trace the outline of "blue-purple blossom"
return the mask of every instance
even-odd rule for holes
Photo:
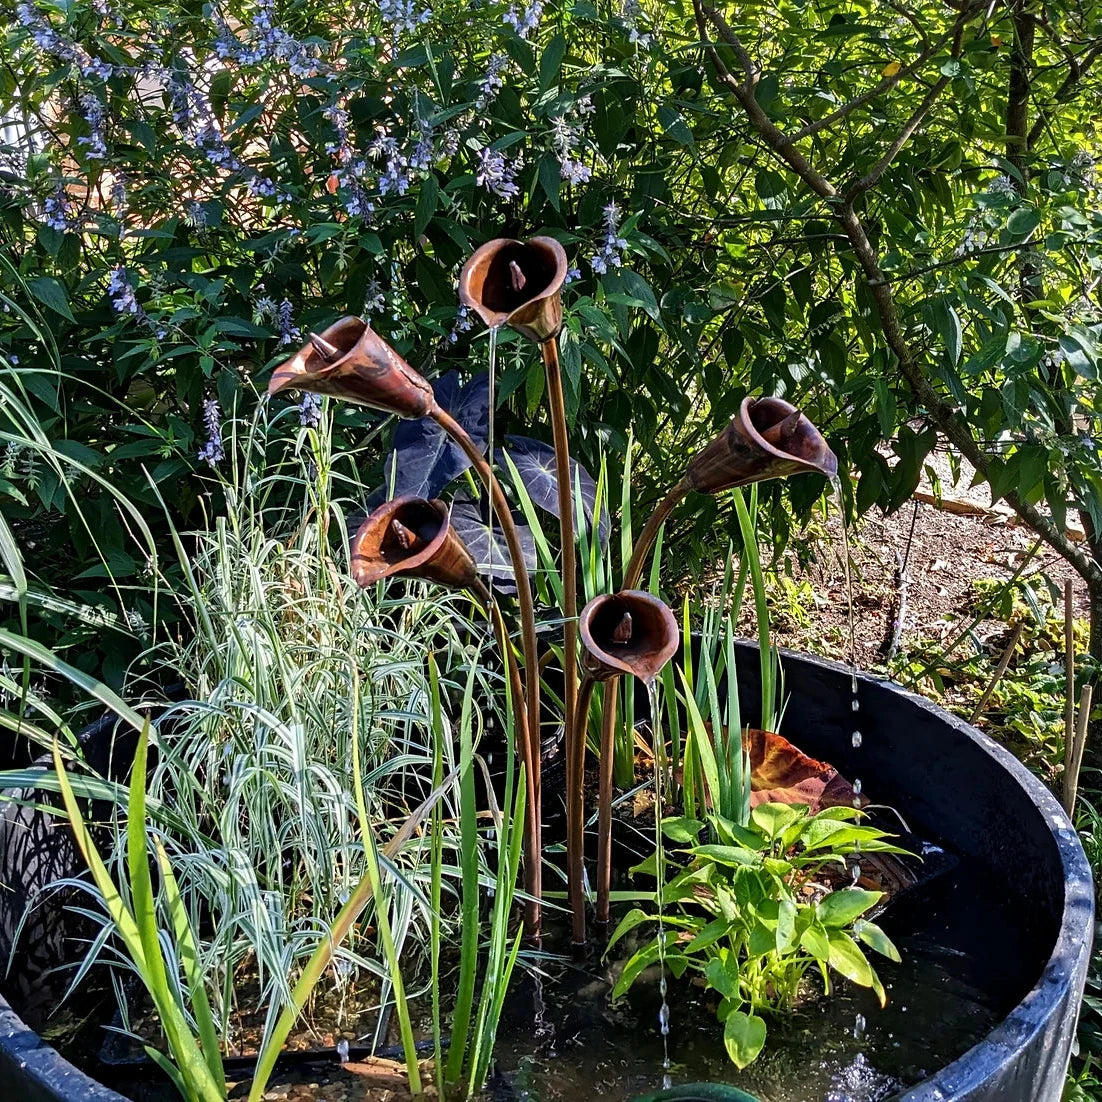
[[[350,125],[350,117],[348,111],[338,104],[332,104],[323,111],[324,117],[331,122],[337,135],[337,142],[326,142],[325,151],[335,157],[340,165],[347,165],[352,161],[354,154],[349,135]]]
[[[300,329],[293,324],[293,308],[289,298],[284,298],[278,307],[276,318],[280,333],[280,346],[288,345],[300,339],[301,335]]]
[[[470,316],[470,309],[465,305],[460,305],[451,331],[448,336],[448,341],[453,344],[457,343],[459,338],[460,333],[469,331],[473,325],[473,320]]]
[[[89,135],[78,137],[78,145],[85,147],[85,155],[88,160],[104,160],[107,155],[107,148],[103,129],[105,116],[104,107],[99,98],[88,92],[82,92],[80,98],[81,110],[90,131]]]
[[[606,273],[610,267],[620,267],[622,263],[622,254],[627,245],[627,241],[619,235],[618,227],[620,212],[614,201],[610,202],[604,209],[605,238],[600,253],[592,257],[590,262],[594,272],[600,274]]]
[[[654,35],[640,29],[639,18],[641,11],[639,0],[625,0],[622,10],[622,14],[628,33],[629,42],[638,46],[643,50],[649,50],[654,42]]]
[[[208,438],[198,453],[198,459],[204,460],[213,467],[224,458],[225,454],[221,434],[221,413],[217,400],[213,399],[204,399],[203,404],[203,419]]]
[[[128,314],[137,317],[144,317],[145,313],[135,296],[134,289],[131,283],[128,270],[120,265],[113,269],[109,278],[108,293],[113,307],[118,314]]]
[[[298,406],[300,425],[310,428],[319,428],[321,421],[321,396],[310,392],[305,392]]]
[[[408,158],[401,152],[397,139],[385,132],[380,132],[369,147],[369,153],[375,160],[384,160],[384,164],[378,180],[379,193],[384,196],[391,192],[402,196],[408,190],[411,180],[409,173],[410,164]]]
[[[496,53],[490,57],[487,70],[479,86],[479,95],[476,100],[476,107],[482,109],[489,105],[497,96],[504,84],[504,79],[501,75],[508,62],[507,55]]]
[[[461,141],[461,136],[459,131],[455,127],[450,127],[445,130],[441,143],[439,152],[442,159],[449,159],[455,156],[458,151]]]
[[[65,192],[63,185],[59,184],[52,196],[46,198],[44,203],[45,225],[56,232],[65,233],[75,228],[77,222],[74,212],[74,205]]]
[[[320,67],[317,48],[299,41],[276,23],[274,0],[259,0],[252,19],[251,33],[247,41],[241,42],[225,23],[220,21],[216,52],[222,60],[231,59],[245,65],[254,65],[269,62],[285,65],[292,75],[301,79],[307,79],[316,76]]]
[[[208,97],[192,82],[173,72],[168,81],[173,118],[182,135],[188,140],[214,165],[232,171],[242,168],[242,164],[226,143]]]
[[[479,153],[479,164],[476,176],[476,183],[500,198],[509,199],[516,197],[519,193],[519,188],[515,181],[516,175],[522,165],[522,160],[519,154],[511,163],[502,152],[485,146]]]
[[[31,3],[21,2],[16,6],[16,17],[19,25],[30,31],[32,41],[39,50],[53,55],[64,61],[76,64],[86,79],[95,78],[106,81],[114,75],[114,67],[101,59],[91,55],[81,46],[69,40],[52,28],[44,16]]]
[[[511,6],[503,17],[503,22],[513,27],[520,38],[526,39],[538,29],[543,14],[543,0],[533,0],[521,13],[515,4]]]
[[[185,203],[184,210],[184,214],[185,222],[194,229],[202,229],[206,227],[207,223],[207,217],[206,210],[202,204],[194,200],[190,200]]]
[[[564,281],[564,285],[570,284],[582,278],[581,270],[577,268],[569,268]]]
[[[420,10],[413,0],[379,0],[378,6],[380,16],[390,27],[395,36],[405,33],[412,33],[431,19],[431,9],[426,7]]]
[[[418,140],[408,160],[409,167],[415,171],[428,172],[434,163],[435,151],[432,126],[426,120],[420,120],[419,125],[420,132]]]
[[[368,314],[380,312],[385,308],[385,298],[378,280],[373,278],[368,283],[365,289],[364,314]]]

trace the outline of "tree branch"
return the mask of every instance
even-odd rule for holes
[[[788,135],[786,141],[796,142],[813,135],[826,128],[848,115],[854,110],[889,91],[923,67],[952,37],[953,31],[949,30],[938,41],[927,48],[913,61],[893,75],[884,77],[872,88],[848,101],[825,116]]]
[[[851,184],[844,195],[844,201],[848,203],[875,186],[944,90],[951,83],[951,78],[942,76],[932,87],[885,153],[865,176]]]
[[[848,239],[875,302],[886,344],[895,356],[910,390],[951,444],[990,482],[990,463],[957,410],[941,397],[911,351],[891,285],[880,268],[878,256],[851,201],[839,198],[837,188],[794,146],[789,138],[771,121],[756,100],[752,81],[742,85],[726,70],[710,38],[709,23],[718,31],[723,40],[739,56],[745,71],[754,72],[753,63],[737,35],[705,0],[694,0],[694,10],[704,47],[716,68],[720,80],[733,91],[753,127],[775,156],[790,167],[813,192],[828,201],[833,215]],[[1046,542],[1065,558],[1095,590],[1102,591],[1102,568],[1093,558],[1069,541],[1063,531],[1035,507],[1014,493],[1005,495],[1008,504]],[[971,6],[958,17],[955,29],[958,49],[964,20],[979,9]]]

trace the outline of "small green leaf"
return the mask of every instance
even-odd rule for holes
[[[898,950],[880,927],[870,921],[860,921],[854,925],[854,932],[860,940],[880,954],[897,963],[902,960]]]
[[[732,867],[757,865],[760,859],[760,855],[742,847],[715,845],[705,845],[695,848],[692,852],[692,856]]]
[[[416,204],[414,225],[415,235],[420,236],[428,226],[437,208],[439,191],[438,185],[434,175],[430,174],[422,183]]]
[[[792,805],[770,803],[757,805],[751,813],[751,818],[754,824],[759,827],[768,839],[773,840],[801,816],[802,812]]]
[[[662,832],[673,841],[682,844],[690,844],[695,840],[704,826],[704,823],[697,819],[686,817],[669,817],[662,820]]]
[[[32,295],[51,310],[71,321],[76,321],[70,309],[67,293],[62,283],[54,277],[48,276],[40,276],[27,280],[27,286]]]
[[[717,956],[710,959],[705,968],[705,977],[711,987],[726,999],[735,1000],[738,996],[738,975],[737,958],[722,950],[724,956]]]
[[[724,1043],[730,1059],[740,1070],[746,1067],[756,1059],[764,1046],[766,1035],[766,1023],[762,1018],[738,1010],[728,1016],[724,1029]]]
[[[851,924],[882,898],[884,893],[853,888],[831,892],[818,905],[818,916],[824,927],[837,929],[847,927]]]
[[[852,982],[864,987],[872,987],[875,979],[873,971],[860,947],[846,934],[837,930],[830,930],[827,935],[830,948],[828,960],[829,965]]]
[[[1019,237],[1023,237],[1033,232],[1040,225],[1041,218],[1037,211],[1031,207],[1020,207],[1011,214],[1007,223],[1007,228],[1010,233]]]
[[[566,39],[562,33],[558,32],[550,40],[541,57],[540,64],[540,92],[545,92],[555,84],[559,77],[566,48]]]

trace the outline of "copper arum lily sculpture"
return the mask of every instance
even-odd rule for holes
[[[685,472],[685,481],[697,492],[714,494],[736,486],[807,471],[820,473],[831,479],[837,475],[837,460],[820,433],[802,412],[779,398],[745,398],[738,414],[715,440],[693,458]]]
[[[443,501],[406,496],[388,501],[371,513],[351,541],[351,566],[354,579],[363,588],[394,575],[407,575],[426,579],[454,588],[466,589],[475,586],[478,577],[476,563],[467,546],[451,526],[448,506]]]
[[[681,639],[675,615],[660,599],[645,591],[628,590],[595,598],[586,605],[578,619],[583,649],[582,664],[587,679],[598,682],[623,674],[630,674],[649,684],[675,653]]]
[[[646,558],[662,524],[679,502],[691,491],[713,494],[738,486],[799,473],[819,473],[832,480],[837,474],[837,459],[818,430],[802,412],[781,398],[747,398],[742,402],[739,412],[719,435],[692,459],[684,475],[660,502],[636,542],[624,579],[625,587],[638,584]]]
[[[407,418],[418,418],[434,412],[435,403],[432,386],[368,326],[359,318],[345,317],[319,334],[311,334],[307,343],[290,359],[276,369],[269,382],[268,393],[273,394],[289,389],[309,391],[362,404]]]
[[[526,925],[534,932],[539,931],[541,880],[541,847],[539,833],[539,762],[531,747],[538,744],[539,718],[539,675],[534,606],[522,545],[507,501],[489,463],[467,431],[436,402],[432,386],[360,318],[345,317],[319,334],[310,334],[307,343],[288,360],[275,369],[268,386],[269,396],[287,390],[305,390],[365,405],[406,418],[430,417],[458,444],[485,485],[508,549],[517,591],[525,679],[522,693],[513,692],[516,706],[526,708],[526,722],[516,724],[518,751],[526,769],[527,805],[533,826],[527,834],[525,884],[528,895]],[[386,553],[397,559],[396,546],[409,539],[413,549],[421,538],[416,529],[399,520],[408,535],[392,527],[381,531],[377,548],[367,543],[375,538],[373,529],[358,534],[362,552],[383,554],[384,540],[388,540]],[[368,557],[362,557],[362,570],[368,570]]]
[[[606,681],[599,761],[597,900],[596,916],[598,923],[607,924],[609,916],[609,889],[611,873],[611,822],[614,740],[615,695],[619,676],[629,673],[650,686],[679,647],[680,634],[675,616],[666,604],[652,594],[637,590],[625,590],[614,594],[600,596],[590,601],[581,612],[579,623],[583,650],[582,663],[585,675],[578,694],[576,727],[583,740],[594,683]],[[579,867],[569,869],[569,883],[579,882],[584,870]],[[575,850],[579,866],[582,846],[579,838]],[[655,746],[655,769],[663,756]],[[578,778],[568,778],[578,784]]]
[[[510,239],[495,239],[483,245],[468,259],[461,272],[459,288],[461,301],[468,307],[475,310],[491,330],[506,324],[536,343],[542,344],[556,338],[562,326],[561,290],[568,271],[567,257],[562,245],[553,238],[540,236],[524,242]]]
[[[545,372],[554,448],[562,562],[563,622],[564,728],[569,775],[577,778],[584,769],[585,733],[576,733],[577,671],[577,592],[573,486],[557,338],[563,324],[561,293],[569,267],[563,246],[551,237],[539,236],[524,242],[511,239],[494,239],[479,247],[463,267],[459,283],[460,301],[477,312],[493,334],[505,324],[540,346]],[[585,941],[585,911],[577,892],[572,891],[574,941]],[[567,791],[567,821],[574,822],[582,813],[581,779]],[[567,861],[577,866],[580,858],[571,851]],[[580,832],[571,832],[571,836],[580,844]]]

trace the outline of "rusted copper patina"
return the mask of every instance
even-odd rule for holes
[[[595,598],[584,607],[579,617],[579,629],[583,648],[582,663],[587,677],[595,681],[603,681],[622,674],[631,674],[649,683],[670,659],[679,647],[680,635],[675,616],[665,603],[651,594],[640,590],[625,590],[620,592]]]
[[[493,239],[482,246],[466,261],[460,276],[459,291],[462,304],[476,311],[489,328],[507,325],[540,345],[556,338],[562,326],[561,292],[568,270],[567,257],[562,245],[552,237],[538,236],[525,241],[509,239]]]
[[[430,580],[455,588],[469,588],[477,579],[476,563],[467,546],[451,525],[448,506],[443,501],[404,496],[387,502],[372,512],[351,540],[351,564],[353,577],[361,587],[367,587],[389,576],[402,575]]]
[[[284,390],[301,390],[328,395],[413,419],[425,416],[435,407],[432,386],[363,321],[355,317],[345,317],[319,334],[312,334],[302,348],[275,370],[269,383],[268,394],[274,394]]]
[[[714,494],[733,487],[804,472],[818,472],[832,479],[837,473],[837,459],[818,430],[805,415],[789,403],[779,398],[745,398],[737,414],[719,436],[693,458],[685,474],[685,480],[692,489],[705,493]]]

